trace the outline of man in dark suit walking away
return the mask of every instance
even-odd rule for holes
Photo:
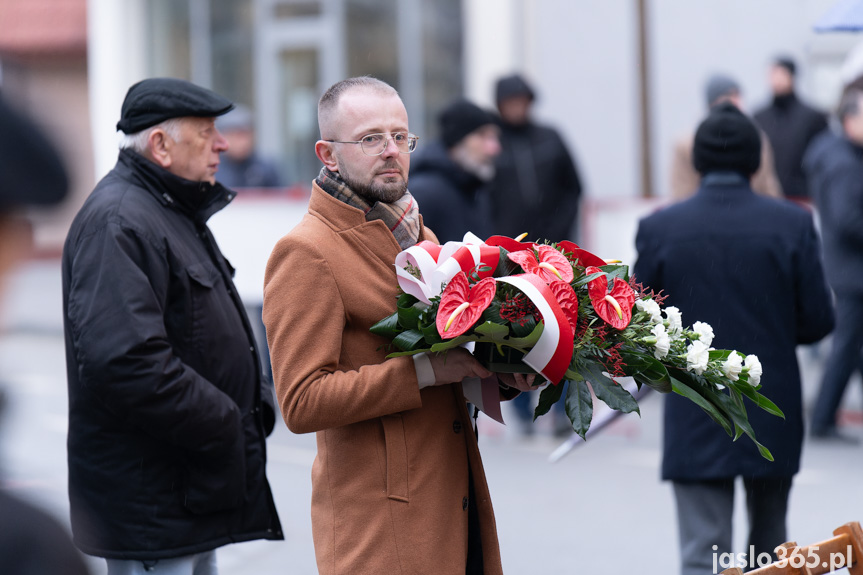
[[[820,340],[833,328],[834,316],[822,266],[819,243],[811,215],[795,204],[754,194],[748,181],[759,165],[761,141],[755,125],[735,107],[729,104],[714,108],[696,132],[692,161],[703,178],[695,196],[641,220],[636,239],[638,259],[634,269],[636,280],[669,295],[665,305],[678,307],[685,323],[697,319],[713,326],[716,339],[706,345],[757,355],[763,365],[762,390],[785,412],[784,420],[756,408],[749,411],[750,422],[760,440],[774,453],[774,463],[762,458],[753,442],[733,442],[692,403],[671,393],[667,396],[665,408],[662,478],[673,482],[677,503],[682,575],[712,574],[715,558],[731,551],[735,479],[741,476],[745,487],[749,527],[747,555],[769,553],[786,539],[786,512],[792,479],[799,469],[803,430],[801,383],[795,346]]]

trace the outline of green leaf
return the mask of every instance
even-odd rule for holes
[[[408,351],[416,349],[419,345],[419,344],[424,342],[423,334],[419,330],[411,329],[398,334],[393,340],[393,344],[399,349],[403,351]]]
[[[513,347],[526,349],[527,348],[532,348],[535,346],[543,332],[544,328],[544,324],[540,322],[541,323],[536,324],[533,330],[527,335],[523,337],[511,337],[506,341],[506,345]]]
[[[756,444],[762,457],[770,461],[774,460],[772,455],[768,449],[756,440],[754,432],[749,422],[742,402],[739,404],[735,401],[734,396],[740,397],[736,393],[732,393],[732,395],[718,394],[719,404],[723,407],[734,422],[734,424]]]
[[[377,322],[370,328],[370,332],[391,339],[397,336],[402,331],[398,324],[398,318],[397,313],[393,313],[393,314]]]
[[[430,345],[442,342],[443,340],[438,333],[436,324],[432,322],[432,324],[420,327],[420,330],[423,334],[426,343]]]
[[[480,318],[482,322],[492,322],[504,325],[509,323],[500,316],[500,308],[501,306],[499,301],[495,299],[491,301],[489,305],[482,313]]]
[[[576,281],[572,283],[573,287],[578,291],[577,288],[585,285],[597,278],[605,274],[601,272],[596,272],[589,275],[586,275]]]
[[[442,352],[457,347],[465,343],[473,341],[477,341],[477,336],[464,335],[449,339],[432,345],[430,349],[433,352]]]
[[[484,337],[487,341],[491,341],[502,344],[509,334],[509,328],[505,325],[500,324],[489,321],[476,326],[473,330],[476,333]]]
[[[592,397],[588,385],[583,381],[569,381],[567,396],[565,402],[565,410],[567,415],[572,423],[573,429],[582,439],[586,439],[586,434],[590,426],[593,414],[593,406]]]
[[[640,414],[639,408],[637,402],[627,390],[603,374],[601,366],[591,363],[580,367],[579,371],[584,378],[591,383],[594,393],[597,397],[611,408],[626,413],[636,412]]]
[[[618,278],[624,282],[628,281],[628,266],[624,264],[610,264],[599,267],[607,274],[609,285],[613,282],[613,278]]]
[[[639,383],[644,384],[661,393],[668,393],[672,391],[672,387],[670,377],[665,366],[658,360],[654,356],[633,350],[625,349],[620,350],[622,359],[626,367],[625,371],[635,379]]]
[[[393,352],[386,356],[387,359],[406,356],[412,356],[417,354],[426,352],[430,352],[432,350],[429,348],[419,348],[407,351]]]
[[[671,375],[672,390],[676,393],[690,400],[700,407],[716,422],[724,429],[729,436],[734,437],[733,421],[721,411],[692,387],[685,382]]]
[[[526,317],[523,324],[516,322],[509,323],[512,329],[513,335],[517,337],[525,337],[533,332],[538,324],[534,317]],[[541,322],[539,322],[540,326]]]
[[[498,265],[493,275],[495,277],[503,277],[515,274],[516,273],[521,273],[520,266],[507,257],[508,251],[502,247],[499,247],[500,254],[499,257]]]
[[[561,398],[564,386],[561,384],[559,385],[547,385],[540,394],[539,401],[534,414],[534,421],[539,417],[547,413],[556,402]]]
[[[408,330],[411,330],[419,328],[420,317],[428,305],[418,301],[409,307],[398,307],[397,312],[399,324],[404,328]]]
[[[758,407],[772,414],[784,419],[785,417],[781,409],[773,403],[770,399],[759,393],[751,386],[747,383],[734,382],[733,387],[754,402]]]

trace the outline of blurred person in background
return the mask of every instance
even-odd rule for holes
[[[674,146],[670,175],[670,182],[671,199],[678,201],[691,197],[700,186],[701,176],[693,166],[692,155],[694,133],[689,134],[678,139]],[[772,148],[766,134],[761,133],[761,156],[759,168],[751,178],[752,190],[761,195],[779,198],[783,196],[781,185],[774,168]],[[741,90],[737,81],[726,75],[718,74],[710,77],[705,85],[705,95],[708,111],[721,104],[730,103],[742,111],[744,110]]]
[[[536,98],[534,90],[521,75],[516,74],[500,78],[496,83],[495,98],[500,117],[501,135],[501,152],[497,158],[497,168],[491,187],[491,222],[494,234],[515,237],[527,231],[528,239],[573,240],[575,236],[582,185],[576,165],[561,136],[555,129],[535,123],[532,117],[532,109]]]
[[[736,477],[742,477],[749,525],[747,559],[754,561],[787,540],[786,525],[788,499],[794,475],[799,471],[803,437],[802,389],[795,346],[821,340],[834,326],[834,314],[821,262],[820,245],[811,214],[795,204],[754,194],[749,182],[760,163],[762,138],[754,123],[730,102],[715,106],[694,134],[693,164],[702,176],[700,188],[692,198],[671,205],[640,221],[636,238],[638,258],[633,270],[636,281],[668,295],[665,305],[679,308],[684,325],[695,319],[711,325],[703,337],[705,345],[755,355],[761,363],[763,392],[784,411],[784,419],[759,409],[749,410],[749,420],[758,438],[772,453],[774,461],[764,459],[753,442],[734,442],[694,404],[677,394],[667,394],[664,413],[662,479],[672,481],[677,508],[682,575],[712,575],[715,557],[732,552],[732,528]],[[737,367],[743,367],[743,355],[737,354]]]
[[[0,95],[0,293],[2,293],[2,283],[13,266],[29,252],[31,237],[29,224],[16,218],[17,210],[30,206],[52,205],[60,202],[66,194],[68,186],[67,175],[58,153],[32,121],[7,105]],[[52,516],[2,488],[0,492],[0,573],[7,575],[42,575],[47,574],[86,575],[88,571],[80,554],[72,544],[66,529]],[[5,403],[3,392],[0,388],[0,425],[2,427]]]
[[[855,370],[863,371],[861,356],[863,349],[863,89],[863,82],[846,88],[836,112],[840,126],[837,134],[828,129],[817,136],[806,153],[804,160],[804,168],[820,220],[826,271],[834,295],[837,312],[837,323],[812,415],[810,434],[815,438],[857,443],[857,439],[841,433],[838,427],[837,414],[850,377]]]
[[[222,154],[217,178],[220,183],[229,188],[255,188],[282,187],[284,183],[274,162],[261,157],[255,150],[255,136],[254,123],[251,111],[246,106],[237,105],[234,109],[217,119],[216,127],[228,142],[228,149]]]
[[[233,269],[222,255],[206,223],[209,217],[227,205],[236,195],[215,180],[221,154],[228,145],[215,126],[215,118],[234,108],[231,102],[220,95],[183,80],[151,77],[128,88],[117,127],[125,134],[116,166],[99,182],[74,219],[64,245],[62,263],[63,302],[69,400],[68,462],[70,507],[74,542],[86,554],[107,558],[108,575],[216,575],[216,549],[227,544],[260,539],[284,538],[266,475],[266,438],[276,423],[272,390],[263,378],[252,329],[232,279]]]
[[[558,131],[553,128],[535,123],[532,118],[532,110],[536,97],[534,90],[520,74],[515,74],[499,78],[495,87],[495,99],[500,117],[501,135],[501,152],[497,157],[495,177],[491,184],[488,195],[492,234],[514,237],[526,232],[528,239],[546,239],[550,241],[575,240],[577,233],[579,204],[582,193],[582,183],[576,164]],[[534,432],[532,408],[536,401],[537,392],[519,394],[512,403],[524,434],[531,436]],[[563,402],[557,402],[551,410],[553,433],[560,436],[572,434],[572,426],[564,411]]]
[[[499,137],[500,130],[493,115],[467,100],[459,99],[446,106],[439,115],[440,141],[431,143],[417,154],[410,168],[410,191],[422,208],[424,224],[434,231],[440,241],[461,241],[466,232],[472,232],[483,239],[494,233],[488,222],[488,198],[482,197],[486,185],[495,175],[495,160],[501,149]]]
[[[769,83],[772,95],[772,101],[754,114],[755,121],[767,135],[773,148],[776,172],[786,198],[809,205],[812,200],[803,169],[803,159],[806,149],[817,135],[827,127],[827,115],[801,101],[795,93],[795,83],[797,68],[795,62],[787,57],[780,57],[775,59],[769,71]]]

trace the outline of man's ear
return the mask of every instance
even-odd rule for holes
[[[172,158],[171,153],[174,143],[173,139],[161,128],[153,129],[148,138],[148,147],[147,147],[149,159],[164,169],[168,169],[172,164]]]
[[[338,163],[334,151],[333,143],[320,140],[318,140],[315,145],[315,151],[318,158],[330,171],[337,172],[339,171]]]

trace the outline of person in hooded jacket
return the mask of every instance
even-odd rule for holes
[[[488,222],[488,201],[485,186],[495,175],[495,158],[500,152],[499,129],[493,116],[468,100],[458,99],[447,106],[439,115],[440,141],[432,143],[418,154],[410,170],[410,190],[421,206],[426,225],[435,232],[441,242],[462,240],[466,232],[473,232],[483,240],[493,233]]]
[[[497,158],[497,169],[491,187],[493,200],[491,204],[492,223],[496,234],[514,237],[525,232],[531,240],[539,238],[555,242],[574,239],[582,188],[582,182],[574,160],[558,131],[551,127],[537,124],[532,117],[535,92],[522,76],[516,74],[500,78],[497,83],[495,95],[500,118],[502,151]]]
[[[73,221],[63,249],[62,266],[63,302],[69,400],[68,454],[70,507],[74,542],[84,553],[106,558],[109,575],[148,573],[179,575],[213,575],[217,573],[215,549],[226,544],[259,539],[283,539],[281,527],[265,473],[267,437],[276,422],[272,392],[264,383],[252,330],[232,280],[233,270],[221,253],[205,222],[236,195],[214,180],[226,143],[213,121],[234,106],[224,97],[185,81],[171,78],[150,78],[133,85],[126,94],[117,128],[126,134],[116,166],[97,185]]]

